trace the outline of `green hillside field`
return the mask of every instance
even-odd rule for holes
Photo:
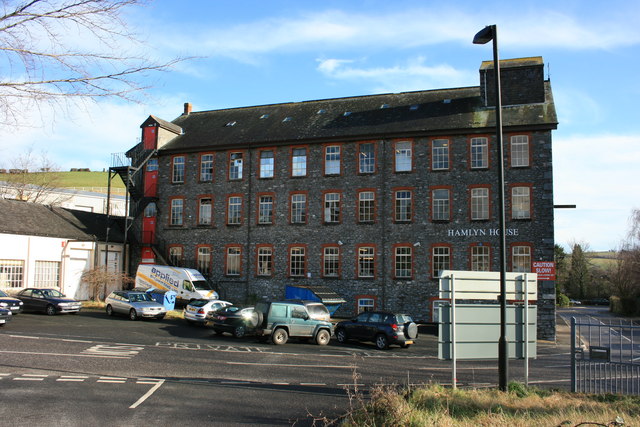
[[[38,172],[28,174],[30,175],[39,175],[33,182],[44,182],[42,175],[49,176],[51,181],[55,182],[55,186],[61,188],[108,188],[108,172],[98,172],[74,171],[72,172]],[[124,188],[124,184],[119,177],[114,177],[111,183],[112,188]],[[0,174],[0,181],[11,181],[15,178],[9,174]]]

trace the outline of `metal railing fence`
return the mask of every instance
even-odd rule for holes
[[[573,392],[580,392],[601,394],[608,393],[630,395],[640,395],[640,327],[631,321],[625,322],[620,321],[613,323],[606,324],[599,320],[591,317],[576,319],[574,316],[571,320],[571,347],[572,351],[571,364],[571,388]]]

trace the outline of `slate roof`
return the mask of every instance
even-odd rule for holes
[[[221,149],[289,144],[424,136],[476,132],[493,132],[495,127],[495,113],[493,107],[483,106],[480,95],[480,86],[470,87],[352,97],[196,112],[181,115],[171,122],[183,131],[163,147],[160,152],[184,152],[215,148]],[[558,124],[549,81],[545,81],[545,102],[503,107],[503,124],[505,131],[521,129],[555,129]]]
[[[106,241],[106,234],[107,215],[102,214],[49,206],[30,202],[0,199],[0,233],[34,236],[52,237],[85,241]],[[124,238],[123,231],[123,219],[118,217],[110,217],[111,227],[109,234],[109,242],[122,242]]]

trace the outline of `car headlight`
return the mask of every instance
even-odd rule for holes
[[[9,306],[9,304],[5,302],[0,302],[0,307],[5,308]]]

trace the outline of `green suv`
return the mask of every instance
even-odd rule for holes
[[[311,338],[319,345],[327,345],[333,333],[333,325],[329,321],[321,319],[310,313],[304,301],[297,301],[260,302],[255,305],[255,311],[258,315],[258,325],[256,331],[257,335],[271,339],[272,343],[279,345],[285,344],[290,337],[307,339]]]

